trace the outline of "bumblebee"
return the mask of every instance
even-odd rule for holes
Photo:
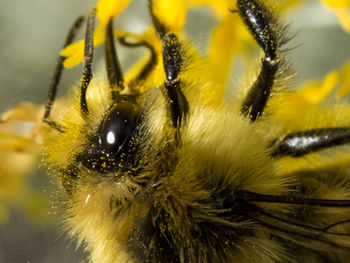
[[[336,158],[334,149],[345,154],[344,145],[350,142],[350,124],[338,107],[322,115],[319,111],[307,112],[297,125],[288,124],[288,115],[283,119],[274,118],[285,92],[279,88],[280,81],[290,77],[289,64],[285,57],[286,29],[275,12],[261,0],[238,0],[230,15],[239,16],[264,53],[258,73],[249,86],[241,88],[237,97],[230,102],[223,100],[215,107],[208,102],[215,93],[215,80],[208,74],[193,73],[202,61],[185,38],[171,30],[158,15],[151,0],[149,4],[150,17],[161,47],[146,40],[131,43],[126,35],[117,38],[128,47],[142,46],[150,51],[149,59],[132,80],[125,80],[119,62],[114,40],[113,19],[109,19],[104,37],[107,83],[100,75],[93,78],[92,71],[95,10],[87,17],[84,47],[84,66],[79,89],[73,90],[65,100],[54,105],[58,85],[63,67],[64,57],[60,57],[51,85],[43,119],[48,129],[44,139],[44,165],[49,173],[54,175],[63,191],[61,201],[66,218],[65,225],[71,236],[86,246],[92,262],[331,262],[344,262],[349,255],[350,243],[350,177],[348,159]],[[80,17],[74,24],[64,45],[70,45],[84,18]],[[299,169],[282,169],[286,166],[294,166],[299,159],[309,164]],[[149,86],[153,78],[162,78],[162,83],[157,87]],[[162,74],[158,76],[160,64]]]

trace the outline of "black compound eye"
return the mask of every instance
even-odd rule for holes
[[[81,162],[87,168],[98,172],[102,174],[122,170],[124,169],[129,170],[128,165],[132,163],[135,151],[135,139],[137,135],[137,127],[141,118],[141,111],[139,106],[134,103],[125,100],[115,104],[109,109],[100,126],[97,136],[98,137],[92,138],[91,143],[81,154],[77,156],[77,160]]]
[[[139,106],[133,103],[127,101],[123,101],[114,105],[109,111],[102,122],[99,134],[99,140],[102,149],[108,153],[119,153],[125,144],[130,140],[134,133],[137,125],[140,118],[140,111]]]

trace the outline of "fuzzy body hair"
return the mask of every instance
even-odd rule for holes
[[[348,219],[349,211],[345,208],[327,208],[279,203],[247,202],[237,199],[232,207],[225,207],[219,193],[242,190],[269,195],[294,195],[300,197],[326,199],[350,199],[350,183],[348,159],[342,160],[316,154],[298,160],[288,157],[281,159],[271,157],[271,143],[280,136],[289,132],[311,128],[349,126],[348,115],[335,107],[326,114],[320,115],[318,111],[308,113],[295,125],[288,123],[293,118],[278,119],[262,117],[261,121],[252,123],[240,113],[241,97],[229,103],[223,101],[214,106],[205,103],[215,92],[215,80],[205,68],[197,66],[180,73],[184,84],[183,91],[191,107],[186,122],[181,128],[181,148],[174,138],[176,131],[171,125],[165,99],[161,90],[147,87],[137,100],[142,109],[142,119],[135,141],[137,151],[132,163],[115,165],[123,166],[119,172],[99,173],[88,169],[76,160],[76,156],[91,146],[91,137],[95,136],[106,113],[113,103],[110,94],[110,88],[102,78],[94,78],[90,84],[87,93],[87,103],[90,114],[85,118],[81,113],[78,89],[62,100],[52,113],[53,118],[65,127],[64,134],[51,129],[45,136],[44,166],[54,175],[65,192],[61,204],[65,210],[66,230],[90,251],[91,262],[182,262],[301,262],[341,261],[344,253],[340,247],[348,247],[350,243],[349,237],[321,231],[332,223]],[[205,65],[204,61],[191,55],[190,65]],[[348,224],[331,227],[335,231],[348,232]],[[279,106],[281,102],[272,100],[268,105],[268,112]],[[279,78],[287,77],[283,69],[278,74]],[[246,86],[237,93],[246,94]],[[286,169],[288,161],[294,168]],[[333,155],[335,149],[325,150]]]
[[[93,172],[74,162],[75,155],[83,150],[89,138],[89,133],[94,134],[110,104],[109,87],[96,79],[88,93],[88,104],[94,114],[85,122],[81,117],[78,99],[63,111],[56,112],[56,116],[68,127],[67,132],[58,136],[56,131],[46,139],[46,165],[64,179],[72,168],[72,163],[81,171],[81,175],[73,182],[67,178],[72,190],[71,196],[67,196],[64,202],[67,219],[66,226],[72,236],[78,237],[79,242],[86,242],[86,247],[91,253],[91,262],[276,262],[292,260],[292,256],[288,254],[289,243],[303,243],[293,235],[287,236],[255,222],[243,213],[240,208],[226,217],[221,215],[227,210],[218,207],[212,196],[226,189],[243,189],[258,193],[279,195],[292,192],[293,187],[308,187],[307,197],[350,199],[348,175],[347,171],[340,166],[323,168],[324,174],[317,172],[317,168],[310,169],[315,176],[303,177],[311,172],[283,173],[280,168],[281,162],[269,156],[269,144],[281,129],[278,122],[259,122],[253,124],[242,118],[238,109],[239,102],[214,108],[198,103],[198,96],[188,98],[193,105],[186,125],[181,132],[182,146],[178,149],[174,149],[173,130],[167,123],[167,113],[162,95],[156,90],[151,90],[144,97],[145,112],[138,143],[142,146],[137,154],[137,164],[128,173],[115,173],[104,175]],[[276,214],[288,214],[288,218],[295,214],[323,214],[322,220],[318,216],[307,219],[314,224],[324,225],[331,217],[327,209],[303,208],[301,213],[299,206],[266,205],[260,204],[261,207]],[[285,237],[288,242],[282,242],[273,235]],[[344,211],[337,211],[338,219],[345,216]]]

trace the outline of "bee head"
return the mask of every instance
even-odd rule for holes
[[[137,132],[137,128],[141,117],[140,108],[137,104],[127,100],[121,100],[110,107],[102,121],[96,135],[90,139],[91,142],[84,151],[77,156],[77,161],[79,161],[87,168],[102,174],[123,170],[125,162],[130,162],[135,151],[135,136]]]

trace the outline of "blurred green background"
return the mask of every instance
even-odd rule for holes
[[[20,101],[29,101],[41,104],[45,102],[49,83],[57,60],[58,54],[68,30],[75,18],[82,14],[88,13],[95,4],[95,0],[33,0],[29,1],[17,0],[0,0],[0,34],[1,38],[0,51],[0,113],[11,108]],[[340,68],[350,57],[350,36],[339,27],[337,19],[331,11],[327,10],[316,0],[310,0],[289,11],[284,19],[291,24],[291,32],[297,34],[289,45],[296,48],[288,54],[298,75],[295,83],[300,83],[307,79],[324,77],[329,70]],[[59,216],[54,215],[49,201],[43,205],[43,210],[39,213],[45,213],[42,219],[29,217],[20,207],[11,209],[8,220],[0,225],[0,263],[25,262],[46,262],[50,263],[61,262],[81,262],[87,257],[81,249],[75,250],[75,244],[67,238],[60,230]],[[134,0],[128,9],[116,23],[116,27],[123,28],[134,31],[142,31],[149,23],[148,13],[145,0]],[[212,27],[214,21],[207,9],[192,12],[188,19],[187,32],[201,48],[205,48],[207,39],[198,28],[198,24],[208,29]],[[30,178],[30,185],[50,201],[50,193],[55,193],[55,188],[49,177],[39,171]],[[64,94],[80,77],[81,65],[71,70],[66,70],[59,89],[59,94]],[[130,51],[122,49],[120,55],[123,67],[126,68],[135,61],[142,51]],[[95,69],[100,65],[101,50],[97,50]]]

